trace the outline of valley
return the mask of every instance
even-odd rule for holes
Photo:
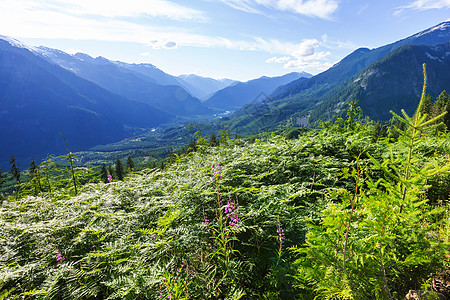
[[[414,299],[406,295],[420,294],[429,299],[450,299],[450,97],[450,21],[446,21],[392,43],[372,48],[354,48],[342,59],[315,75],[299,71],[241,81],[227,78],[219,79],[192,74],[171,75],[149,63],[131,63],[78,52],[73,54],[49,47],[29,45],[11,37],[0,36],[0,245],[0,299],[390,299]],[[316,50],[318,41],[304,39],[301,48],[294,51],[297,62],[287,56],[267,58],[266,63],[306,64],[302,57],[330,55]],[[176,42],[151,40],[156,54],[181,48]],[[238,10],[262,15],[247,2]],[[229,48],[231,42],[220,38]]]

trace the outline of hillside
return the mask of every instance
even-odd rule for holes
[[[283,89],[278,89],[276,94],[270,96],[270,101],[260,104],[256,103],[250,107],[245,107],[240,111],[235,114],[236,118],[232,126],[238,128],[243,124],[248,128],[256,128],[255,124],[261,124],[266,128],[274,128],[288,124],[293,125],[306,125],[309,123],[304,120],[309,116],[309,111],[317,105],[332,106],[332,102],[328,103],[330,95],[344,98],[341,88],[342,84],[357,74],[393,51],[398,48],[407,45],[422,45],[431,46],[445,43],[450,41],[450,22],[444,22],[435,26],[404,39],[398,41],[375,49],[361,48],[356,50],[329,69],[307,80],[303,80],[289,84]],[[424,61],[421,61],[408,71],[414,73]],[[411,107],[402,106],[410,111],[414,109],[415,105]],[[404,84],[404,88],[410,87],[410,82]],[[314,117],[311,123],[318,119]],[[419,70],[418,77],[422,76]],[[328,114],[323,120],[329,118]],[[399,108],[403,103],[398,103]]]
[[[443,90],[450,90],[450,75],[448,71],[450,67],[450,42],[443,44],[431,46],[417,45],[408,45],[398,48],[349,79],[337,88],[323,97],[327,101],[311,110],[311,120],[326,119],[337,113],[343,102],[358,100],[364,113],[372,119],[381,120],[387,120],[392,118],[388,111],[392,110],[398,113],[404,108],[411,114],[419,101],[422,87],[422,72],[420,65],[424,62],[427,66],[429,81],[427,92],[434,100]]]
[[[296,140],[273,135],[250,143],[240,140],[225,140],[219,147],[210,147],[199,138],[195,152],[175,158],[165,170],[146,170],[130,175],[123,181],[85,184],[76,196],[69,178],[65,188],[55,189],[55,180],[61,180],[42,173],[41,187],[36,180],[22,184],[21,190],[34,196],[5,199],[0,207],[0,223],[2,230],[0,241],[0,293],[8,297],[92,299],[151,299],[155,298],[172,299],[236,299],[240,298],[299,299],[325,298],[338,295],[353,299],[402,299],[410,289],[418,289],[423,282],[432,280],[442,282],[442,271],[449,266],[449,237],[448,188],[450,184],[449,166],[446,157],[449,151],[448,134],[436,135],[426,134],[419,120],[411,124],[420,131],[414,131],[413,142],[405,130],[398,139],[379,139],[373,125],[356,120],[348,119],[324,129],[301,133]],[[87,172],[77,172],[78,181],[85,180]],[[450,294],[443,287],[440,292]],[[54,186],[50,191],[47,181]]]
[[[117,94],[122,95],[132,100],[142,102],[157,108],[175,116],[178,115],[186,116],[211,113],[208,109],[202,105],[200,101],[192,96],[178,84],[177,80],[158,69],[150,65],[135,65],[118,62],[114,62],[102,57],[93,58],[86,54],[78,53],[74,55],[70,55],[61,51],[44,47],[40,47],[38,53],[44,58],[64,68],[73,72],[78,76],[93,82],[102,87]]]

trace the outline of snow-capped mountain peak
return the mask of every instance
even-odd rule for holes
[[[19,48],[23,48],[28,50],[32,52],[36,52],[37,51],[35,47],[30,46],[20,41],[10,37],[6,36],[0,35],[0,39],[5,41],[9,43],[11,46]]]
[[[428,29],[418,33],[412,37],[419,37],[432,33],[443,34],[450,35],[450,21],[446,21],[448,22],[444,22],[437,25]]]

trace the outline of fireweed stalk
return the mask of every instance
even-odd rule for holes
[[[212,259],[216,258],[218,263],[218,267],[222,272],[218,273],[222,276],[217,282],[219,283],[213,288],[217,293],[224,288],[220,286],[223,285],[230,279],[230,272],[232,271],[233,255],[240,252],[234,249],[234,242],[238,240],[235,234],[238,229],[241,221],[238,215],[238,207],[237,202],[233,202],[230,198],[227,202],[226,206],[222,206],[222,201],[220,187],[222,176],[222,167],[218,164],[213,164],[211,167],[213,172],[212,179],[216,186],[216,191],[217,195],[216,202],[216,217],[214,222],[210,222],[203,211],[203,220],[202,224],[207,226],[210,230],[211,234],[210,238],[214,240],[214,247],[212,251],[209,255]]]
[[[279,220],[279,218],[277,218],[277,226],[278,242],[279,244],[278,255],[280,258],[282,253],[283,247],[283,243],[285,239],[285,236],[284,231],[281,224]]]

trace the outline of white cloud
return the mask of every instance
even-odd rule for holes
[[[250,13],[258,13],[258,14],[262,13],[261,11],[256,8],[255,8],[254,4],[252,0],[219,0],[219,1],[224,3],[229,6],[235,9]]]
[[[331,67],[333,65],[324,59],[332,53],[328,52],[325,52],[315,52],[314,54],[307,56],[295,56],[284,65],[284,69],[294,69],[309,70],[313,69],[318,70],[325,70]]]
[[[277,53],[285,54],[285,56],[279,57],[273,57],[266,60],[266,63],[277,63],[284,64],[283,68],[287,69],[314,70],[326,70],[333,65],[325,58],[331,54],[329,51],[317,51],[320,46],[320,42],[316,39],[306,39],[297,44],[292,44],[288,43],[276,46]]]
[[[170,2],[166,0],[132,0],[122,1],[100,0],[76,0],[55,0],[51,1],[35,0],[23,0],[19,1],[9,0],[2,0],[0,6],[18,11],[32,11],[36,13],[48,11],[55,11],[66,14],[77,16],[82,16],[105,17],[111,18],[118,17],[141,17],[139,16],[163,17],[176,20],[205,20],[205,16],[202,12]]]
[[[292,55],[296,57],[302,57],[314,55],[316,50],[319,46],[319,44],[318,40],[314,39],[305,39],[307,40],[303,40],[300,44],[299,43],[296,50]]]
[[[324,19],[331,19],[332,14],[338,9],[339,0],[218,0],[233,8],[252,13],[262,13],[260,7],[263,6],[269,8],[290,12],[311,17],[316,17]]]
[[[399,14],[405,10],[409,9],[420,10],[439,9],[446,8],[450,8],[450,0],[417,0],[407,5],[399,7],[394,11],[394,15],[398,15]]]
[[[131,16],[136,13],[146,13],[145,7],[139,12],[134,9],[124,7],[121,12],[118,5],[103,12],[105,16],[100,18],[90,16],[97,14],[96,6],[90,7],[89,15],[81,14],[80,7],[88,4],[83,0],[72,4],[67,0],[56,0],[45,5],[41,5],[35,0],[1,0],[0,5],[0,26],[3,34],[20,39],[23,38],[89,40],[138,43],[157,49],[171,49],[183,47],[216,48],[223,48],[236,50],[259,51],[270,53],[273,58],[267,60],[267,63],[279,63],[284,64],[286,68],[319,66],[322,70],[328,65],[324,58],[329,54],[320,50],[321,43],[327,39],[323,37],[321,42],[316,39],[305,39],[298,43],[256,37],[244,39],[234,39],[222,36],[214,36],[202,35],[187,28],[150,25],[136,22],[131,18],[110,18],[106,15]],[[182,17],[174,8],[171,15],[167,12],[166,17]],[[227,0],[236,2],[249,3],[263,0]],[[148,0],[149,3],[161,2],[166,4],[171,2],[158,0]],[[162,7],[152,12],[163,15]]]
[[[264,62],[269,63],[287,63],[290,59],[291,61],[291,57],[287,56],[282,56],[284,57],[273,57],[269,59],[268,59]]]

